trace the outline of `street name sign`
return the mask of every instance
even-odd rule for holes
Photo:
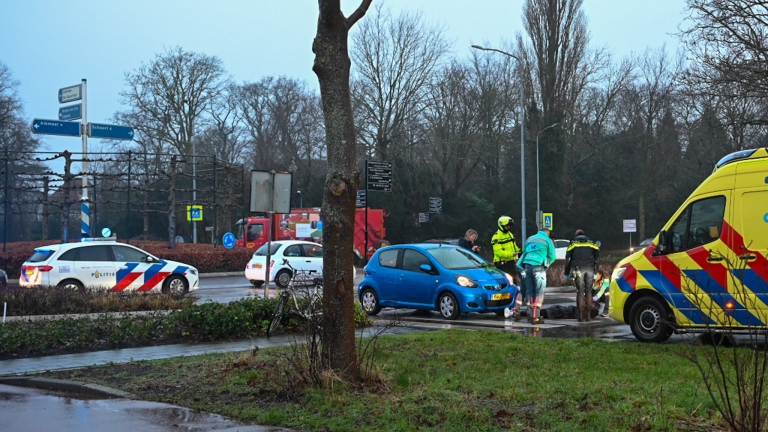
[[[59,103],[67,103],[83,99],[82,98],[82,85],[78,84],[78,85],[71,86],[59,89],[58,93],[58,97]]]
[[[76,104],[59,108],[58,116],[60,121],[64,121],[82,119],[82,104]]]
[[[32,132],[37,134],[54,135],[78,137],[81,136],[81,123],[77,122],[71,122],[54,120],[38,119],[34,119],[31,126]]]
[[[392,191],[392,162],[372,161],[367,161],[367,171],[366,175],[367,187],[369,190],[390,192]]]
[[[122,140],[132,140],[134,136],[134,130],[132,127],[106,124],[90,123],[88,125],[88,136],[94,138],[98,138]]]

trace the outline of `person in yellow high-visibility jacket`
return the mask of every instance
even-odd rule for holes
[[[493,235],[491,240],[494,256],[494,265],[511,276],[517,281],[517,269],[516,264],[520,251],[515,241],[515,238],[511,230],[514,224],[513,219],[507,216],[501,216],[498,220],[498,229]],[[511,307],[504,310],[505,317],[509,317],[510,313],[517,320],[521,319],[519,308],[523,303],[522,295],[518,294],[517,298],[512,302]],[[518,281],[517,286],[521,285]]]

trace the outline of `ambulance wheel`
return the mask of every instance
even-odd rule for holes
[[[163,283],[162,290],[163,294],[179,295],[183,295],[187,294],[189,289],[186,279],[180,276],[176,275],[172,275],[167,277]]]
[[[629,324],[633,334],[639,341],[644,342],[662,343],[668,340],[671,336],[674,330],[674,317],[663,302],[657,298],[652,296],[646,296],[638,300],[631,308],[629,318]]]
[[[82,283],[77,280],[71,279],[66,279],[68,280],[61,281],[58,285],[59,288],[66,289],[70,289],[75,291],[84,292],[85,292],[85,289]]]

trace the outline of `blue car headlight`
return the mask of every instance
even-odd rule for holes
[[[478,287],[477,283],[471,279],[465,276],[461,275],[455,275],[455,276],[457,280],[457,284],[463,287],[467,287],[472,288]]]

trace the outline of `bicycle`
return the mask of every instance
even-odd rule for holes
[[[291,271],[292,276],[287,288],[279,292],[279,298],[272,315],[267,331],[267,337],[270,337],[273,332],[279,328],[284,314],[286,305],[288,305],[289,299],[293,301],[293,309],[296,314],[308,321],[310,321],[317,316],[322,315],[322,289],[323,281],[322,277],[311,277],[317,270],[297,270],[292,267],[286,258],[283,262]],[[305,305],[300,306],[297,285],[303,283],[303,285],[311,284],[306,296],[307,300]]]

